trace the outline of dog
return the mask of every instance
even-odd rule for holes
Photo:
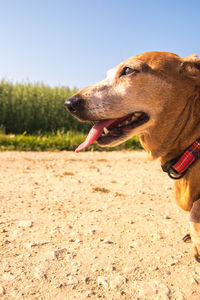
[[[197,160],[200,156],[200,59],[196,53],[186,57],[181,57],[175,54],[167,52],[147,52],[130,58],[108,71],[105,80],[82,89],[72,97],[65,101],[65,106],[78,120],[86,122],[95,122],[86,139],[75,151],[79,152],[95,141],[102,146],[114,146],[120,144],[135,135],[139,136],[142,145],[151,159],[160,159],[162,168],[171,178],[175,179],[175,201],[184,210],[190,212],[190,233],[184,237],[184,241],[191,239],[193,246],[195,259],[200,263],[200,160]]]

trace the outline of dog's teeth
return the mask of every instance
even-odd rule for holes
[[[129,121],[125,121],[125,125],[129,125]]]
[[[133,115],[131,120],[133,121],[137,120],[138,116],[137,118],[135,115]]]
[[[109,133],[109,130],[106,128],[104,128],[104,133],[107,134]]]
[[[143,114],[139,112],[135,112],[132,117],[132,121],[135,121]]]
[[[139,117],[143,114],[139,112],[135,112],[134,115],[134,116],[138,118]]]

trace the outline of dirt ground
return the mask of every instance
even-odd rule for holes
[[[173,197],[173,181],[161,171],[159,162],[148,162],[145,152],[90,152],[77,154],[70,152],[47,153],[1,152],[0,157],[0,265],[0,299],[59,299],[63,300],[100,299],[114,300],[125,299],[184,299],[195,300],[200,299],[200,265],[194,260],[191,244],[182,242],[182,237],[189,231],[188,214],[176,206]]]

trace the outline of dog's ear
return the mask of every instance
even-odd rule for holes
[[[183,62],[181,63],[180,72],[184,75],[191,78],[196,79],[200,84],[200,59],[196,53],[194,54],[192,54],[184,58],[183,57]]]

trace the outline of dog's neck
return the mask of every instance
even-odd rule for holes
[[[176,107],[174,107],[174,111],[171,116],[172,121],[170,124],[169,119],[165,121],[166,117],[169,118],[169,114],[163,113],[161,117],[162,122],[159,122],[150,128],[149,131],[139,137],[144,148],[148,152],[150,159],[155,159],[160,158],[162,165],[174,158],[180,155],[190,145],[198,138],[200,137],[200,94],[196,93],[193,97],[185,100],[185,104],[182,110],[176,112]]]

